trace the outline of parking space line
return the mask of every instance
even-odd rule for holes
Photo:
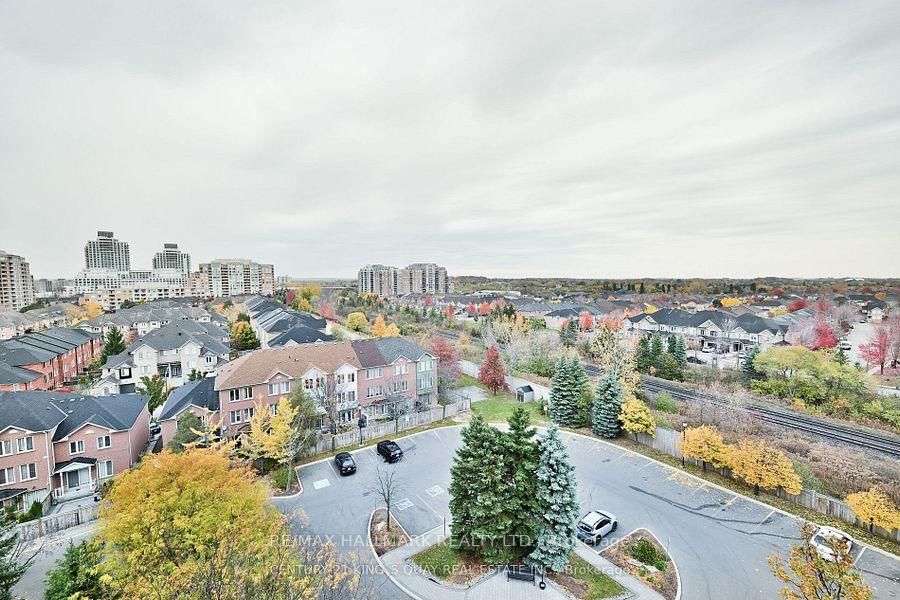
[[[645,468],[654,464],[655,464],[653,461],[647,460],[645,464],[637,469],[635,470],[638,471],[639,471]]]
[[[773,515],[776,511],[774,508],[773,510],[764,517],[749,533],[752,534]]]
[[[607,464],[611,464],[615,462],[629,453],[627,452],[622,452],[621,454],[614,458],[610,460]]]
[[[405,510],[415,505],[413,502],[407,498],[399,500],[395,506],[396,510],[401,511]]]
[[[435,514],[438,518],[443,520],[444,516],[437,511],[422,497],[417,493],[416,492],[416,497],[420,499],[425,505],[428,508]]]
[[[867,548],[866,546],[863,546],[862,549],[859,554],[853,562],[854,567],[861,558],[865,552]]]

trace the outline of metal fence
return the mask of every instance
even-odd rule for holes
[[[867,529],[871,529],[873,533],[881,537],[900,542],[900,530],[896,529],[889,531],[862,521],[857,518],[850,507],[843,501],[809,489],[803,489],[799,495],[788,494],[780,488],[775,495],[833,518]],[[682,455],[678,448],[680,433],[667,428],[657,427],[654,439],[645,434],[637,434],[637,441],[642,444],[651,447],[676,458],[681,459]],[[731,470],[724,468],[717,468],[707,464],[707,469],[732,479]],[[690,462],[697,465],[702,463],[690,458],[685,459]]]
[[[16,527],[19,541],[30,541],[46,535],[50,535],[66,529],[81,525],[97,519],[99,514],[99,503],[85,505],[69,511],[54,514],[21,524]]]
[[[327,435],[318,441],[316,447],[307,454],[311,457],[320,454],[334,451],[343,447],[356,446],[371,440],[390,436],[406,430],[427,425],[469,410],[471,401],[467,396],[459,395],[453,397],[454,402],[441,406],[437,406],[421,412],[414,412],[402,415],[395,419],[377,422],[370,420],[370,424],[361,430],[355,429],[333,435]]]

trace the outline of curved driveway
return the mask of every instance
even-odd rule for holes
[[[735,494],[704,483],[671,468],[612,445],[589,438],[563,433],[575,466],[582,509],[603,508],[616,513],[621,525],[612,540],[638,527],[648,527],[667,545],[682,574],[684,599],[735,600],[777,597],[778,583],[768,570],[767,557],[775,553],[784,556],[799,538],[797,520]],[[346,553],[354,553],[360,562],[371,566],[372,558],[366,544],[366,525],[370,512],[379,502],[368,489],[377,468],[398,470],[405,487],[394,515],[413,538],[449,521],[448,499],[449,474],[454,452],[460,443],[459,426],[428,431],[397,440],[406,453],[403,461],[394,465],[384,464],[371,447],[357,451],[358,474],[341,479],[329,461],[308,465],[299,470],[305,491],[297,498],[276,502],[283,511],[303,510],[308,517],[307,532],[328,536]],[[857,554],[857,564],[868,584],[876,588],[875,598],[900,598],[900,562],[867,547]],[[378,598],[402,598],[406,597],[381,574],[372,576]]]

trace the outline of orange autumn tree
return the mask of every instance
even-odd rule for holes
[[[728,454],[728,448],[722,437],[714,427],[705,425],[685,429],[683,433],[683,440],[679,445],[679,449],[684,456],[701,461],[704,473],[707,468],[707,462],[717,467],[727,466]]]
[[[333,548],[321,547],[312,555],[293,542],[285,518],[269,503],[264,490],[248,469],[231,465],[223,451],[212,449],[195,449],[179,455],[166,451],[146,458],[139,467],[121,474],[101,508],[99,540],[105,548],[106,556],[102,564],[103,578],[121,597],[138,598],[316,598],[321,588],[331,584],[308,567],[310,562],[333,564]]]
[[[393,337],[399,336],[400,334],[399,330],[396,324],[387,325],[382,314],[378,314],[371,330],[371,335],[376,338]]]

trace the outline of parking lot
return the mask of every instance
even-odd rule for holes
[[[593,439],[563,433],[571,453],[579,483],[579,498],[584,513],[593,508],[608,510],[618,516],[620,526],[607,543],[639,527],[649,528],[668,546],[682,576],[684,598],[721,598],[724,589],[732,599],[777,598],[778,583],[768,570],[767,557],[776,553],[786,556],[791,546],[799,541],[799,526],[794,518],[737,495],[702,482],[643,457]],[[340,477],[330,460],[310,465],[299,470],[305,492],[295,499],[278,501],[283,511],[302,509],[308,518],[308,531],[329,536],[346,552],[356,554],[360,560],[371,564],[371,554],[366,547],[366,527],[371,511],[380,501],[368,490],[377,469],[397,469],[404,486],[394,513],[398,521],[413,538],[449,522],[448,500],[449,473],[455,449],[460,445],[459,427],[429,431],[398,440],[406,455],[398,464],[386,465],[371,447],[355,452],[359,472],[353,476]],[[855,550],[856,564],[875,591],[875,598],[900,598],[900,562],[873,549],[860,547]],[[385,579],[376,577],[379,597],[404,598],[403,594]]]

